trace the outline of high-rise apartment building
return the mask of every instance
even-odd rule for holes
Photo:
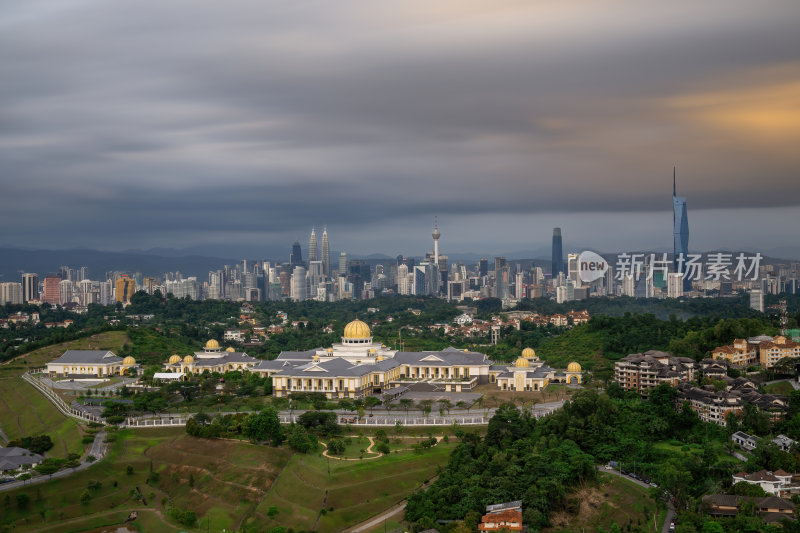
[[[303,301],[307,299],[308,293],[307,278],[306,269],[301,266],[295,266],[292,272],[291,279],[291,299],[295,301]]]
[[[0,305],[9,304],[23,304],[23,287],[21,283],[15,282],[4,282],[0,284]]]
[[[60,304],[60,283],[63,279],[59,276],[46,276],[43,281],[43,288],[42,301],[53,305]]]
[[[764,312],[764,291],[760,289],[754,289],[750,291],[750,308],[760,312]]]
[[[118,278],[115,283],[115,302],[129,303],[135,291],[135,280],[126,274],[124,274]]]
[[[680,273],[669,273],[667,277],[667,298],[678,298],[683,296],[683,275]]]
[[[23,273],[22,276],[23,302],[39,299],[39,285],[38,274],[34,273]]]
[[[339,276],[347,276],[348,272],[347,273],[347,268],[348,258],[346,252],[341,252],[339,258],[338,270]]]
[[[73,292],[73,282],[67,279],[65,279],[60,282],[59,287],[59,300],[62,305],[72,302]]]
[[[674,166],[673,173],[673,222],[674,254],[673,259],[675,273],[683,273],[684,269],[680,258],[688,259],[688,251],[689,231],[686,198],[676,196],[676,170]],[[688,276],[683,280],[683,288],[684,292],[691,291],[692,287],[691,280]]]
[[[568,270],[567,275],[568,279],[572,281],[574,287],[579,288],[582,286],[580,275],[579,254],[568,254],[567,267]]]
[[[557,278],[558,274],[564,272],[563,250],[561,228],[558,227],[553,229],[552,245],[551,274],[553,279]]]

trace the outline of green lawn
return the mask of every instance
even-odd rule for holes
[[[785,382],[781,382],[770,384],[765,387],[766,392],[772,394],[778,394],[788,396],[795,390],[789,382],[783,381]]]
[[[420,453],[409,452],[395,453],[375,459],[366,459],[359,461],[328,460],[319,454],[294,456],[248,522],[266,530],[277,525],[290,526],[296,529],[313,529],[315,525],[319,532],[331,532],[338,531],[367,519],[401,501],[424,482],[434,476],[439,466],[445,464],[454,445],[442,443],[434,448]],[[279,513],[272,518],[267,515],[271,507],[275,507]],[[321,514],[324,502],[325,514]]]
[[[43,434],[50,434],[55,446],[48,452],[52,457],[65,458],[70,453],[83,453],[84,445],[80,442],[84,432],[76,421],[63,415],[56,407],[31,385],[18,377],[0,378],[0,426],[10,439]]]
[[[23,436],[32,436],[42,434],[49,434],[56,445],[49,453],[52,457],[63,458],[69,453],[83,453],[84,447],[80,442],[83,435],[80,424],[75,420],[63,415],[33,387],[19,377],[29,369],[40,368],[69,349],[107,349],[118,350],[127,339],[125,332],[112,331],[77,340],[38,349],[0,365],[0,428],[12,439]]]

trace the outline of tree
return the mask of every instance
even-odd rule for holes
[[[30,501],[30,497],[25,493],[21,493],[16,495],[16,505],[19,510],[23,510],[27,509]]]
[[[282,430],[277,410],[272,407],[266,407],[261,412],[248,415],[244,420],[242,427],[242,434],[253,442],[271,441],[274,445],[278,445],[282,440]]]
[[[405,409],[407,416],[409,410],[414,403],[412,399],[406,398],[401,398],[399,401],[400,405]]]
[[[88,505],[88,504],[91,500],[92,496],[88,489],[85,489],[82,493],[80,497],[80,502],[84,505]]]
[[[381,400],[378,398],[374,396],[368,396],[365,400],[365,407],[369,409],[372,414],[374,408],[375,407],[381,404]]]

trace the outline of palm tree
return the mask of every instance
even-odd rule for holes
[[[452,404],[450,400],[445,398],[437,401],[440,407],[440,409],[447,411],[449,415],[450,408],[451,409],[452,408]]]

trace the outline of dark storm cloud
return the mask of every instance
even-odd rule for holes
[[[654,6],[636,2],[469,2],[336,3],[86,2],[27,2],[0,8],[0,184],[6,196],[25,200],[11,203],[1,216],[17,230],[6,244],[58,242],[91,246],[136,246],[197,244],[211,241],[247,243],[257,234],[278,243],[293,240],[299,229],[325,221],[344,230],[379,222],[401,242],[409,219],[429,219],[434,212],[487,227],[495,217],[515,215],[519,225],[532,213],[550,213],[555,226],[559,216],[669,211],[671,164],[679,165],[680,193],[689,197],[690,209],[764,208],[766,229],[771,208],[800,206],[797,172],[798,110],[795,88],[800,80],[798,10],[794,1],[770,3],[769,8],[746,2],[688,2]],[[464,239],[477,228],[463,224],[452,237]]]

